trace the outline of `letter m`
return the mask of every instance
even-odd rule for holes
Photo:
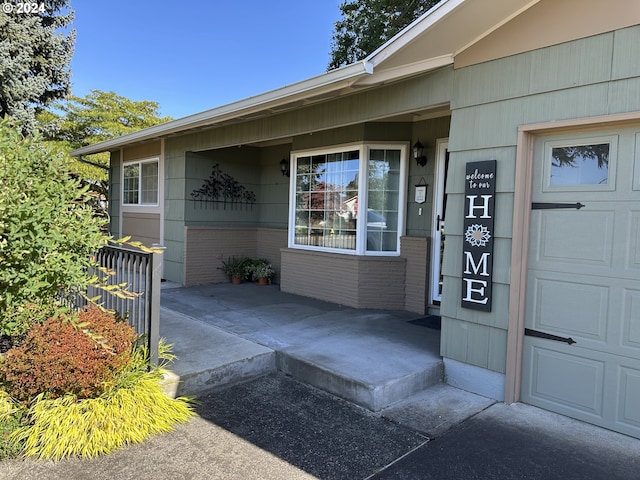
[[[489,274],[487,271],[487,261],[489,257],[490,253],[488,252],[483,253],[478,263],[475,263],[472,253],[473,252],[465,251],[465,267],[464,274],[471,274],[473,270],[474,275],[489,276]]]

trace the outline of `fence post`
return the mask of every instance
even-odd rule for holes
[[[158,365],[158,356],[160,313],[160,301],[162,273],[162,253],[158,253],[154,252],[151,257],[152,264],[151,289],[149,330],[148,335],[150,360],[152,364]],[[164,248],[154,244],[154,248]]]

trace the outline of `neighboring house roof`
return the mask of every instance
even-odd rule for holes
[[[73,150],[70,155],[79,156],[114,150],[132,144],[179,134],[263,117],[352,93],[356,91],[384,84],[453,64],[457,56],[468,50],[494,32],[518,17],[542,4],[548,7],[565,8],[566,13],[557,19],[553,16],[544,16],[543,24],[566,21],[566,15],[574,17],[580,13],[574,0],[445,0],[431,9],[362,61],[269,92],[168,122],[96,144]],[[605,32],[609,25],[599,15],[591,15],[599,23],[575,21],[586,26],[575,36],[584,35],[585,30],[592,34],[598,29]],[[536,45],[523,43],[513,46],[501,41],[494,56],[513,54],[509,49],[537,48],[541,46],[538,38]],[[551,43],[569,39],[568,28],[558,28],[541,41]],[[532,23],[529,16],[522,20],[521,30]],[[631,5],[638,0],[616,0],[618,4]],[[473,59],[466,58],[466,63],[473,63]],[[616,10],[624,10],[623,6],[617,6]]]

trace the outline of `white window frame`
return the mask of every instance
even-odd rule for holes
[[[126,161],[122,163],[120,179],[121,191],[121,205],[123,209],[132,210],[142,209],[142,210],[146,211],[151,208],[158,208],[161,194],[161,177],[160,159],[158,156],[149,158]],[[142,164],[157,163],[158,180],[156,203],[140,203],[142,196]],[[125,167],[135,164],[140,165],[138,187],[138,203],[125,203],[124,180]]]
[[[322,147],[291,152],[290,160],[291,170],[289,202],[288,247],[294,249],[362,256],[400,256],[400,238],[405,235],[406,221],[407,178],[409,142],[360,142],[322,148]],[[319,155],[328,155],[353,150],[359,150],[358,191],[359,205],[368,205],[368,181],[369,151],[378,149],[394,150],[400,150],[400,180],[398,200],[397,238],[396,251],[367,251],[367,222],[358,222],[356,228],[356,250],[295,244],[296,204],[296,175],[298,158]]]

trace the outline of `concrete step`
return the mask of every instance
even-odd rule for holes
[[[443,378],[443,362],[439,359],[430,360],[412,369],[378,369],[379,375],[372,375],[372,369],[351,369],[337,368],[321,358],[313,359],[306,356],[284,351],[278,351],[276,355],[276,365],[278,370],[300,381],[314,386],[375,412],[379,411],[397,402],[442,382]]]
[[[276,355],[274,350],[205,324],[185,315],[162,308],[161,336],[173,342],[173,352],[177,357],[177,361],[169,367],[171,373],[167,375],[163,383],[166,393],[171,396],[194,395],[219,386],[246,381],[276,371]]]

